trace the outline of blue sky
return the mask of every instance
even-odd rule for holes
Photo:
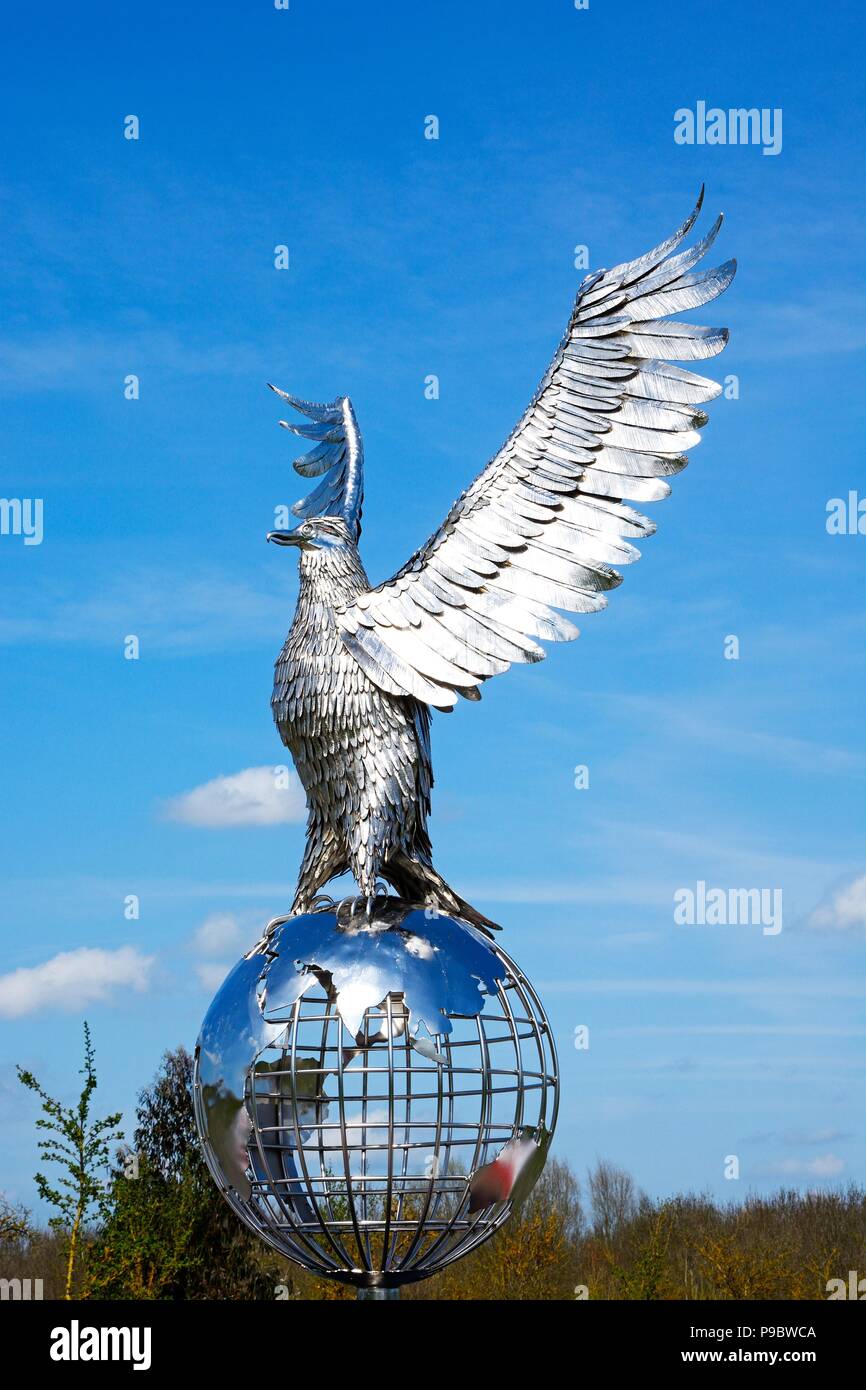
[[[264,546],[276,508],[301,494],[267,379],[312,398],[352,395],[367,447],[364,559],[374,581],[387,577],[428,534],[516,422],[561,335],[579,279],[573,248],[587,245],[591,270],[640,254],[678,225],[707,181],[703,230],[719,209],[728,215],[715,261],[737,255],[740,274],[723,299],[694,317],[731,326],[731,346],[708,372],[739,379],[738,399],[720,398],[690,468],[652,513],[660,528],[604,614],[584,619],[582,640],[486,686],[482,704],[434,718],[436,862],[458,889],[505,925],[504,943],[541,990],[560,1044],[564,1096],[556,1149],[581,1171],[599,1155],[623,1164],[654,1195],[693,1188],[723,1196],[863,1178],[866,892],[862,718],[865,536],[827,534],[827,502],[863,492],[863,124],[859,64],[864,24],[860,7],[781,4],[516,3],[416,6],[292,1],[288,12],[257,4],[211,4],[195,18],[173,6],[49,5],[8,14],[0,100],[3,129],[0,387],[3,498],[43,499],[43,544],[0,535],[2,763],[0,1050],[1,1190],[34,1204],[35,1106],[13,1079],[18,1061],[67,1098],[75,1093],[83,1016],[93,1025],[103,1106],[127,1111],[167,1046],[192,1045],[219,974],[288,902],[304,840],[301,824],[190,825],[190,790],[283,759],[268,707],[272,664],[291,617],[297,585],[292,554]],[[676,925],[675,891],[698,884],[783,891],[784,927]],[[783,147],[676,145],[674,112],[697,105],[781,109]],[[140,139],[124,139],[126,115],[140,117]],[[588,1051],[572,1046],[576,1026],[590,1027]],[[739,1182],[722,1176],[730,1154],[740,1158]],[[574,789],[576,765],[590,768],[590,788]],[[140,638],[139,660],[123,657],[128,634]],[[439,116],[439,140],[423,138],[428,115]],[[128,375],[140,377],[139,400],[123,396]],[[290,268],[274,269],[274,247],[285,244]],[[141,900],[138,921],[123,916],[129,894]],[[438,401],[423,394],[429,374],[440,378]],[[739,660],[724,659],[728,636],[739,638]]]

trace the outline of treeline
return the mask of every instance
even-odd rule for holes
[[[866,1267],[866,1191],[861,1187],[807,1194],[790,1191],[723,1205],[694,1194],[657,1202],[637,1190],[628,1173],[600,1161],[582,1184],[564,1161],[551,1160],[530,1198],[489,1243],[435,1277],[402,1290],[408,1299],[827,1299],[829,1281]],[[72,1175],[59,1192],[42,1180],[39,1191],[62,1202],[48,1230],[34,1228],[26,1211],[0,1200],[0,1280],[42,1280],[42,1297],[159,1300],[218,1299],[246,1300],[354,1298],[354,1289],[313,1277],[283,1261],[244,1229],[218,1194],[200,1156],[191,1107],[192,1060],[183,1048],[166,1055],[156,1080],[140,1094],[131,1146],[119,1150],[112,1170],[100,1184],[93,1170],[80,1167],[75,1179],[76,1142],[84,1155],[90,1129],[95,1147],[116,1115],[75,1128],[81,1117],[80,1105],[63,1112],[26,1073],[22,1078],[55,1108],[54,1119],[73,1126],[63,1139],[72,1146]],[[85,1087],[88,1101],[96,1083],[88,1037]]]
[[[743,1204],[718,1204],[706,1196],[681,1196],[659,1202],[636,1190],[629,1174],[602,1161],[587,1176],[585,1196],[570,1166],[555,1158],[548,1164],[530,1198],[491,1241],[429,1281],[403,1289],[403,1298],[436,1299],[756,1300],[771,1299],[827,1299],[831,1279],[848,1280],[850,1270],[864,1269],[866,1244],[866,1190],[854,1185],[843,1191],[804,1194],[784,1190],[768,1198],[748,1197]],[[352,1297],[353,1291],[302,1276],[294,1278],[297,1296],[319,1298]]]

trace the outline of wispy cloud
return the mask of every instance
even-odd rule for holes
[[[616,904],[632,905],[644,908],[651,902],[669,904],[671,900],[672,885],[670,880],[635,880],[621,877],[592,880],[545,880],[523,879],[478,880],[465,885],[466,897],[491,903],[524,904]]]
[[[858,999],[866,998],[866,980],[848,977],[818,980],[813,975],[800,979],[786,979],[777,977],[744,979],[656,978],[568,979],[564,978],[544,979],[535,982],[539,989],[552,992],[571,993],[640,995],[713,996],[755,998],[762,1002],[773,997],[805,998],[812,1001],[819,992],[821,998]]]
[[[714,866],[723,861],[727,871],[772,873],[778,875],[791,871],[805,872],[824,879],[840,873],[840,864],[828,859],[811,858],[803,854],[779,849],[772,839],[756,844],[754,836],[747,840],[739,827],[715,823],[697,832],[673,826],[636,822],[621,818],[614,820],[600,817],[590,831],[581,834],[579,844],[598,844],[610,849],[628,843],[632,852],[640,847],[657,859],[660,853],[688,861],[696,867],[709,864]]]
[[[158,569],[96,576],[81,581],[73,593],[67,584],[28,581],[18,594],[7,590],[4,614],[0,615],[0,642],[8,645],[44,642],[119,648],[128,634],[137,635],[143,652],[212,649],[270,640],[284,629],[286,621],[286,597],[256,589],[246,578],[210,568],[181,572],[165,565]]]
[[[743,1136],[741,1142],[747,1144],[765,1144],[770,1142],[781,1143],[787,1146],[798,1148],[814,1145],[828,1145],[850,1140],[854,1137],[852,1132],[842,1130],[834,1126],[826,1126],[818,1128],[789,1130],[781,1133],[769,1130],[752,1132]]]
[[[634,1025],[604,1029],[604,1037],[656,1037],[679,1036],[702,1037],[825,1037],[831,1038],[866,1036],[866,1026],[816,1026],[805,1024],[785,1025],[725,1024],[664,1025]]]
[[[51,329],[0,339],[0,391],[13,393],[51,389],[101,391],[107,374],[121,375],[123,366],[135,361],[137,371],[162,371],[173,376],[240,375],[266,378],[268,355],[262,347],[240,342],[209,343],[185,342],[169,330],[157,327],[123,331],[106,329],[96,332],[67,327]]]
[[[129,989],[141,993],[147,989],[154,958],[143,955],[136,947],[127,946],[114,950],[83,948],[59,954],[37,966],[18,969],[0,977],[0,1016],[13,1019],[48,1010],[76,1011],[88,1005],[109,999],[115,991]]]
[[[715,700],[693,700],[687,708],[678,709],[675,735],[735,756],[756,759],[813,773],[866,772],[866,755],[857,750],[779,733],[768,729],[739,727],[728,722]],[[668,714],[668,701],[664,697],[622,694],[614,691],[604,696],[604,703],[632,716],[639,716],[656,728],[663,727]]]
[[[188,825],[211,828],[223,828],[241,826],[264,826],[303,821],[306,813],[304,793],[296,774],[269,766],[247,768],[232,775],[218,777],[168,801],[163,812],[166,818]]]
[[[866,332],[863,327],[864,296],[859,291],[851,298],[847,288],[831,290],[823,286],[802,292],[797,299],[780,302],[753,303],[740,331],[737,350],[739,358],[744,361],[766,361],[860,352],[866,345]]]
[[[845,1160],[831,1152],[808,1159],[790,1157],[778,1160],[762,1170],[767,1176],[790,1177],[806,1177],[826,1179],[837,1177],[845,1170]]]
[[[799,1146],[836,1143],[852,1138],[852,1134],[834,1127],[825,1127],[812,1130],[788,1132],[782,1136],[783,1142],[792,1146]]]

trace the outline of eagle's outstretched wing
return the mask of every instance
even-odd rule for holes
[[[342,517],[356,542],[360,534],[363,497],[363,445],[354,412],[349,397],[340,397],[329,403],[314,403],[297,398],[270,384],[270,390],[315,422],[309,426],[280,420],[280,425],[305,439],[316,441],[315,447],[294,461],[294,469],[305,478],[322,478],[321,482],[308,496],[293,505],[292,513],[302,519],[327,515]]]
[[[556,609],[588,613],[606,606],[605,592],[622,581],[616,566],[629,563],[640,554],[631,541],[651,534],[656,527],[628,504],[662,499],[671,491],[666,479],[686,467],[685,451],[700,441],[695,429],[708,419],[699,407],[720,393],[719,385],[665,360],[693,361],[717,355],[727,342],[727,330],[686,324],[666,316],[708,303],[724,291],[736,272],[734,260],[709,271],[692,271],[717,236],[721,216],[701,243],[677,253],[700,209],[704,190],[693,213],[672,237],[638,259],[589,276],[580,287],[566,333],[525,414],[502,448],[454,505],[440,528],[394,577],[335,613],[343,642],[373,681],[392,694],[409,694],[440,708],[453,705],[458,694],[478,699],[478,683],[507,669],[513,661],[539,661],[545,652],[536,639],[568,640],[579,633]]]

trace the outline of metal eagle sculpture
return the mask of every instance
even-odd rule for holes
[[[567,330],[527,409],[501,449],[455,502],[441,526],[390,580],[371,587],[358,551],[363,494],[363,446],[349,397],[317,405],[272,388],[312,424],[279,423],[315,446],[293,465],[303,477],[323,479],[292,511],[302,521],[295,530],[270,532],[267,540],[299,549],[300,592],[292,627],[276,664],[272,709],[281,738],[290,751],[308,799],[307,840],[292,912],[310,911],[323,885],[350,870],[370,908],[382,878],[406,901],[428,904],[485,929],[495,925],[462,899],[434,868],[427,828],[431,790],[430,709],[450,710],[459,696],[478,701],[480,683],[507,670],[513,662],[539,662],[546,654],[540,642],[572,640],[579,631],[560,611],[589,614],[607,606],[606,592],[622,582],[618,568],[640,556],[633,542],[651,535],[656,526],[631,505],[664,499],[708,418],[701,407],[722,391],[718,384],[672,363],[714,357],[727,343],[727,329],[693,325],[668,317],[715,300],[731,283],[737,262],[694,272],[720,230],[721,216],[698,244],[679,251],[702,206],[703,188],[693,213],[673,235],[638,259],[589,275],[579,287]]]

